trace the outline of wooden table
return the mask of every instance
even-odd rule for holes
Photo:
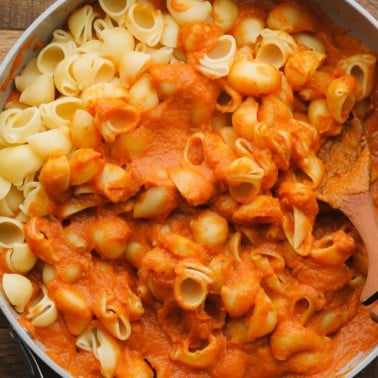
[[[9,49],[27,26],[45,9],[54,2],[51,0],[0,0],[0,62],[2,60]],[[0,378],[22,378],[28,376],[22,356],[19,351],[17,346],[10,336],[7,322],[4,317],[0,314]],[[378,378],[378,358],[375,362],[358,375],[358,378]],[[378,0],[357,0],[372,14],[378,19]],[[47,369],[43,369],[45,377],[57,377]]]

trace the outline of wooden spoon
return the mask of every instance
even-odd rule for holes
[[[325,165],[325,176],[318,190],[318,198],[344,213],[354,225],[359,233],[365,245],[368,256],[368,271],[366,281],[360,297],[362,303],[372,303],[377,295],[378,291],[378,223],[370,190],[370,155],[364,131],[360,121],[355,117],[344,125],[341,134],[325,142],[321,147],[318,155]],[[372,318],[378,322],[378,305],[372,309]]]

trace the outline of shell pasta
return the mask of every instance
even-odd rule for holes
[[[0,279],[5,298],[19,315],[21,325],[37,340],[46,346],[48,354],[74,377],[92,378],[171,377],[210,378],[332,377],[357,351],[366,350],[378,343],[378,324],[369,319],[369,309],[358,303],[367,272],[367,254],[355,227],[339,212],[326,206],[317,194],[326,170],[318,154],[323,144],[341,133],[347,120],[356,112],[364,120],[369,141],[377,132],[376,56],[326,17],[318,7],[305,1],[177,0],[100,0],[77,7],[64,25],[15,78],[15,89],[0,114]],[[373,181],[373,198],[378,205],[378,185]],[[376,181],[377,162],[372,159],[372,178]],[[353,352],[347,347],[352,337],[355,344]],[[350,352],[340,357],[342,349]]]

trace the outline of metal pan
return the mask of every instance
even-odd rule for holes
[[[58,0],[52,5],[33,22],[18,40],[0,65],[0,111],[14,86],[12,78],[20,72],[25,65],[38,51],[37,47],[50,40],[53,31],[63,25],[69,13],[81,5],[85,0]],[[377,50],[378,32],[378,21],[354,0],[314,0],[336,22],[351,32],[353,36],[362,41],[368,47],[373,50]],[[18,315],[9,304],[5,298],[4,293],[0,291],[0,309],[8,320],[13,330],[26,346],[55,372],[65,378],[72,377],[69,373],[53,361],[46,355],[44,346],[32,338],[25,329],[21,327],[17,320]],[[361,352],[339,371],[337,376],[347,378],[353,378],[378,356],[378,344],[370,350]]]

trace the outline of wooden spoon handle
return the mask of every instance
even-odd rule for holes
[[[376,322],[378,322],[378,303],[374,305],[371,311],[371,315],[370,313],[372,319]]]
[[[373,201],[370,192],[366,192],[360,194],[344,196],[340,208],[355,226],[361,237],[365,245],[368,256],[368,272],[366,281],[360,297],[361,302],[365,302],[375,294],[378,292],[378,221],[375,212]]]

